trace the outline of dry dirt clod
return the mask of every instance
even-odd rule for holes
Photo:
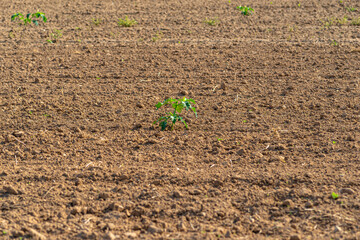
[[[173,197],[176,198],[181,198],[182,196],[182,194],[178,191],[174,191],[173,193]]]
[[[180,96],[181,95],[185,96],[189,94],[189,92],[185,90],[183,90],[180,92]]]
[[[11,186],[4,186],[3,188],[3,192],[10,194],[17,195],[20,193],[13,187]]]
[[[346,194],[353,195],[355,194],[355,191],[353,189],[349,188],[343,188],[338,191],[342,194]]]
[[[195,190],[190,190],[189,193],[191,195],[200,195],[203,193],[198,189],[193,189]]]
[[[8,143],[12,142],[16,140],[15,136],[11,135],[7,135],[5,138],[5,142]]]
[[[110,194],[106,192],[101,192],[99,195],[99,199],[104,199],[105,200],[109,198],[110,196]]]
[[[162,233],[162,229],[159,228],[154,225],[150,225],[147,230],[149,230],[147,231],[153,234],[158,233]]]
[[[343,231],[341,227],[337,226],[336,225],[333,232],[335,233],[340,232],[341,233]]]
[[[293,208],[295,204],[294,203],[291,199],[286,199],[282,204],[283,206],[292,208],[292,206]]]
[[[138,234],[137,236],[137,233],[133,232],[127,232],[123,234],[125,235],[125,236],[129,238],[137,238]]]
[[[221,84],[221,88],[222,90],[226,90],[226,86],[225,82],[222,82]]]
[[[305,208],[312,208],[313,206],[314,205],[310,202],[306,202],[305,204]]]
[[[292,235],[290,238],[290,240],[300,240],[301,239],[299,235]]]
[[[14,131],[13,134],[15,137],[22,137],[24,134],[24,132],[22,131]]]
[[[107,210],[112,211],[121,211],[125,208],[124,207],[117,203],[113,202],[114,203],[109,204],[107,208]]]
[[[186,232],[187,229],[184,223],[183,222],[183,221],[180,222],[176,225],[178,226],[176,226],[179,231]]]
[[[105,240],[115,240],[116,238],[116,237],[113,233],[109,232],[108,232],[104,237]]]
[[[34,229],[30,228],[27,229],[27,230],[31,236],[35,239],[40,240],[46,240],[47,238],[47,237]]]

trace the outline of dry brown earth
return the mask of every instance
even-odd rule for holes
[[[316,0],[299,1],[281,0],[266,1],[184,0],[87,1],[1,0],[0,16],[0,221],[1,239],[249,239],[360,239],[360,26],[351,24],[360,16],[360,1]],[[196,101],[199,116],[185,115],[189,130],[178,124],[174,131],[161,131],[151,123],[162,114],[162,110],[156,111],[154,105],[168,97],[178,98],[183,96],[190,97]],[[38,11],[45,12],[49,22],[33,26],[21,26],[9,20],[12,14]],[[131,28],[118,27],[116,20],[127,16],[139,23]],[[251,16],[243,16],[235,7],[242,4],[252,6],[256,12]],[[56,28],[64,35],[52,44],[46,41]],[[212,27],[203,21],[217,17],[218,25]],[[101,24],[95,25],[92,19],[99,19]],[[356,11],[349,11],[346,7],[355,7]],[[339,194],[335,200],[332,193]]]

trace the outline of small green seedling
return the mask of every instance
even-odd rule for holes
[[[357,10],[357,8],[351,7],[346,7],[346,9],[350,12],[358,11]]]
[[[163,106],[169,104],[171,105],[174,110],[173,112],[169,112],[166,116],[161,117],[157,120],[152,123],[155,124],[159,123],[159,127],[160,126],[162,131],[166,129],[168,127],[166,126],[170,126],[170,129],[173,130],[174,126],[177,121],[179,121],[183,122],[186,128],[188,128],[188,126],[185,121],[180,115],[183,109],[187,110],[191,109],[194,113],[197,118],[197,115],[196,108],[191,105],[197,103],[192,99],[188,99],[184,97],[184,98],[180,99],[176,99],[170,98],[164,100],[164,102],[160,102],[155,105],[156,109],[158,109]],[[171,125],[167,125],[169,120]]]
[[[157,32],[153,38],[152,36],[152,41],[155,42],[161,39],[163,35],[163,33],[162,32],[158,32],[158,34]]]
[[[215,18],[211,19],[205,18],[204,23],[205,23],[211,26],[216,26],[219,22],[218,18]]]
[[[244,6],[237,6],[237,8],[240,12],[241,11],[242,14],[246,16],[251,15],[254,11],[254,9],[250,7]]]
[[[129,19],[128,16],[125,16],[125,19],[121,19],[121,17],[118,22],[118,25],[124,27],[130,27],[137,24],[137,21],[132,19]]]
[[[101,19],[95,18],[92,19],[92,24],[96,25],[97,26],[101,24]]]
[[[334,192],[333,191],[331,195],[334,200],[338,199],[339,197],[340,196],[336,193]]]
[[[330,45],[333,46],[338,46],[339,44],[336,40],[332,40]],[[336,144],[336,141],[331,142],[334,144]]]
[[[50,35],[49,37],[51,38],[46,40],[48,43],[55,43],[63,36],[61,30],[57,30],[55,29]]]
[[[44,13],[40,12],[38,12],[31,14],[32,13],[28,13],[25,17],[23,14],[19,13],[17,13],[11,16],[11,21],[16,21],[14,20],[19,19],[20,21],[20,26],[21,24],[26,25],[32,23],[33,23],[37,26],[39,25],[38,20],[34,18],[39,18],[43,20],[44,23],[47,22],[47,18],[46,18]]]
[[[360,17],[353,19],[351,23],[352,25],[359,26],[360,24]]]

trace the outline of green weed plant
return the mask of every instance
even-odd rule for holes
[[[173,112],[168,112],[166,116],[163,116],[153,122],[153,124],[157,124],[158,123],[161,128],[162,131],[166,129],[169,126],[172,131],[174,128],[175,123],[179,121],[183,123],[187,129],[189,127],[188,126],[185,121],[180,115],[185,108],[185,110],[189,110],[191,109],[194,113],[196,118],[197,116],[196,108],[191,105],[197,103],[192,99],[188,99],[184,97],[184,98],[180,99],[176,99],[170,98],[166,99],[162,102],[160,102],[155,105],[156,109],[158,109],[165,105],[169,105],[173,108]]]
[[[20,22],[18,23],[21,25],[25,25],[33,23],[37,26],[39,25],[38,18],[42,19],[45,24],[47,21],[47,19],[44,13],[40,12],[35,12],[37,13],[29,13],[25,16],[21,13],[17,13],[11,16],[11,21],[15,21],[17,18]]]

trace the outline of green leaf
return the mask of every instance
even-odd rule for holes
[[[177,120],[177,117],[175,116],[170,116],[170,119],[173,124],[175,124]]]
[[[12,21],[16,20],[14,19],[21,16],[22,18],[23,16],[21,13],[17,13],[11,16],[11,21]]]
[[[333,191],[331,195],[334,200],[338,199],[339,195],[334,192]]]
[[[197,115],[196,108],[194,107],[190,108],[192,109],[196,117],[197,117]]]
[[[187,110],[188,110],[192,107],[191,106],[190,102],[187,101],[183,103],[183,104],[186,109]]]
[[[27,19],[29,19],[31,15],[29,12],[26,16]]]
[[[166,121],[170,118],[167,116],[162,116],[164,117],[160,117],[156,122],[163,121],[161,120],[166,120]]]
[[[159,126],[161,126],[161,129],[162,131],[166,129],[167,125],[167,121],[164,121],[160,123]]]
[[[178,106],[177,104],[176,111],[179,113],[181,113],[183,108],[184,108],[183,104],[179,104]]]
[[[162,105],[163,107],[163,103],[160,102],[155,105],[156,109],[159,109]]]
[[[181,122],[183,122],[186,128],[188,128],[188,126],[183,118],[180,118]]]
[[[32,21],[37,27],[39,25],[37,20],[32,20]]]

